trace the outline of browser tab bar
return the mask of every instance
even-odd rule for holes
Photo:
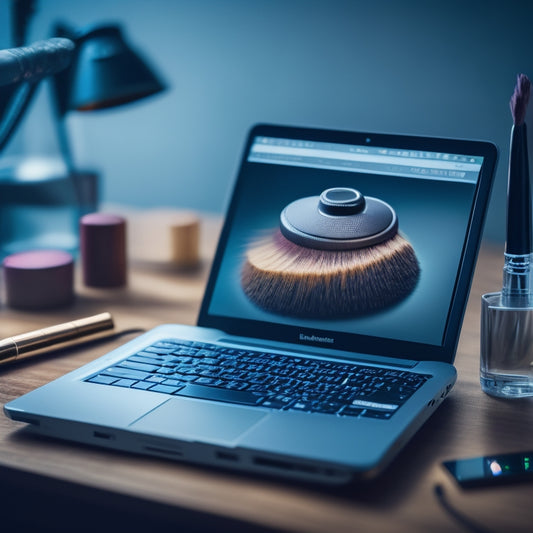
[[[282,139],[263,137],[257,137],[253,143],[247,160],[252,162],[323,168],[357,172],[389,174],[407,177],[419,177],[457,181],[476,181],[484,158],[458,154],[407,150],[382,147],[374,147]]]

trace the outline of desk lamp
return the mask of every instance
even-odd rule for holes
[[[143,59],[126,44],[121,29],[118,25],[93,26],[77,31],[70,29],[66,25],[58,24],[54,33],[58,37],[67,38],[75,44],[74,57],[69,67],[58,74],[54,78],[57,118],[56,122],[62,155],[68,167],[72,171],[72,158],[65,125],[66,114],[71,111],[91,111],[105,109],[135,101],[157,93],[165,88]]]
[[[81,172],[74,167],[65,121],[67,113],[74,111],[90,111],[108,108],[134,101],[160,92],[165,88],[145,61],[127,45],[118,25],[94,26],[77,31],[59,23],[54,29],[55,38],[43,42],[48,46],[55,42],[69,43],[69,61],[64,61],[60,68],[45,72],[53,77],[53,97],[55,112],[54,118],[61,156],[67,171],[51,170],[42,165],[40,177],[33,175],[29,181],[17,179],[17,169],[0,170],[0,203],[16,208],[27,205],[35,206],[74,205],[76,211],[74,229],[81,214],[97,208],[97,175],[93,172]],[[0,153],[8,142],[25,113],[39,83],[44,76],[26,82],[24,72],[16,79],[12,79],[12,87],[0,94]],[[16,47],[9,52],[17,55],[23,47],[28,21],[34,10],[34,2],[30,0],[13,0],[13,32]],[[0,226],[0,248],[7,242],[16,240],[19,236],[7,233]],[[33,54],[30,65],[31,73],[38,71],[47,64]],[[16,232],[23,227],[14,220],[10,223],[1,225]],[[19,245],[3,252],[21,251]],[[25,212],[25,228],[29,218]],[[23,249],[30,244],[22,244]],[[23,63],[21,68],[28,66]]]

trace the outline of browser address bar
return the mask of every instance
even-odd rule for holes
[[[468,163],[453,161],[438,160],[434,159],[430,160],[415,158],[380,155],[363,154],[321,149],[293,147],[255,143],[251,150],[252,154],[266,154],[294,156],[308,158],[321,158],[372,163],[422,167],[427,168],[457,170],[478,172],[482,165],[476,163]]]

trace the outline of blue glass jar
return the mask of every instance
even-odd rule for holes
[[[13,253],[39,249],[59,249],[76,254],[78,247],[78,222],[80,217],[97,209],[98,185],[98,175],[94,172],[68,172],[65,165],[61,160],[48,158],[28,158],[16,161],[6,159],[0,166],[0,256],[4,257]]]

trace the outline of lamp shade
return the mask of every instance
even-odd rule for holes
[[[76,44],[76,53],[70,68],[56,78],[56,91],[60,115],[72,110],[84,111],[108,108],[131,102],[162,91],[164,86],[144,60],[128,46],[118,25],[109,25],[89,29],[69,36]]]

